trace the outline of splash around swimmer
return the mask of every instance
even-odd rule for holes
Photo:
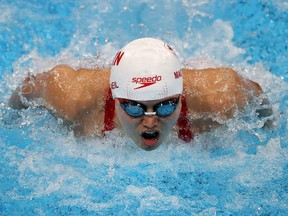
[[[124,132],[141,148],[145,150],[153,150],[163,143],[172,130],[176,130],[180,139],[186,142],[193,142],[193,136],[203,132],[212,130],[218,127],[228,119],[235,117],[236,113],[245,109],[247,104],[254,106],[259,110],[259,117],[271,116],[273,111],[269,107],[267,98],[263,97],[263,91],[259,84],[243,77],[230,68],[185,69],[171,46],[160,40],[152,38],[140,38],[129,43],[116,54],[110,68],[96,69],[82,69],[76,70],[66,65],[60,65],[47,72],[36,74],[33,78],[27,77],[12,95],[9,101],[10,106],[16,109],[28,108],[30,101],[40,98],[45,101],[45,107],[75,126],[72,128],[76,136],[80,136],[92,134],[104,134],[117,127]],[[256,96],[260,100],[253,100]]]

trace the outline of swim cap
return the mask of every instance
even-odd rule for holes
[[[141,38],[131,42],[122,48],[116,55],[112,63],[110,79],[110,86],[113,98],[122,98],[141,101],[152,100],[156,100],[178,94],[182,94],[183,88],[183,83],[181,67],[181,63],[172,49],[172,48],[162,41],[157,39],[149,38]]]

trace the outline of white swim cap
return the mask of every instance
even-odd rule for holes
[[[113,98],[122,98],[141,101],[152,100],[156,100],[178,94],[182,94],[183,88],[183,83],[181,67],[181,63],[172,49],[172,48],[165,43],[157,39],[149,38],[143,38],[132,41],[128,44],[117,53],[112,63],[110,79],[110,87],[112,91]]]

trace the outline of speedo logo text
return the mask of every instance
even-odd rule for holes
[[[156,84],[156,82],[158,82],[162,80],[162,76],[154,75],[156,76],[150,77],[136,77],[132,78],[132,83],[139,84],[141,85],[133,89],[139,89],[150,86],[151,85]]]

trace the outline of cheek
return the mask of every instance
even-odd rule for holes
[[[162,121],[167,128],[173,128],[175,125],[179,117],[181,109],[181,106],[179,106],[174,112],[171,116],[165,117],[167,118],[162,119]]]

